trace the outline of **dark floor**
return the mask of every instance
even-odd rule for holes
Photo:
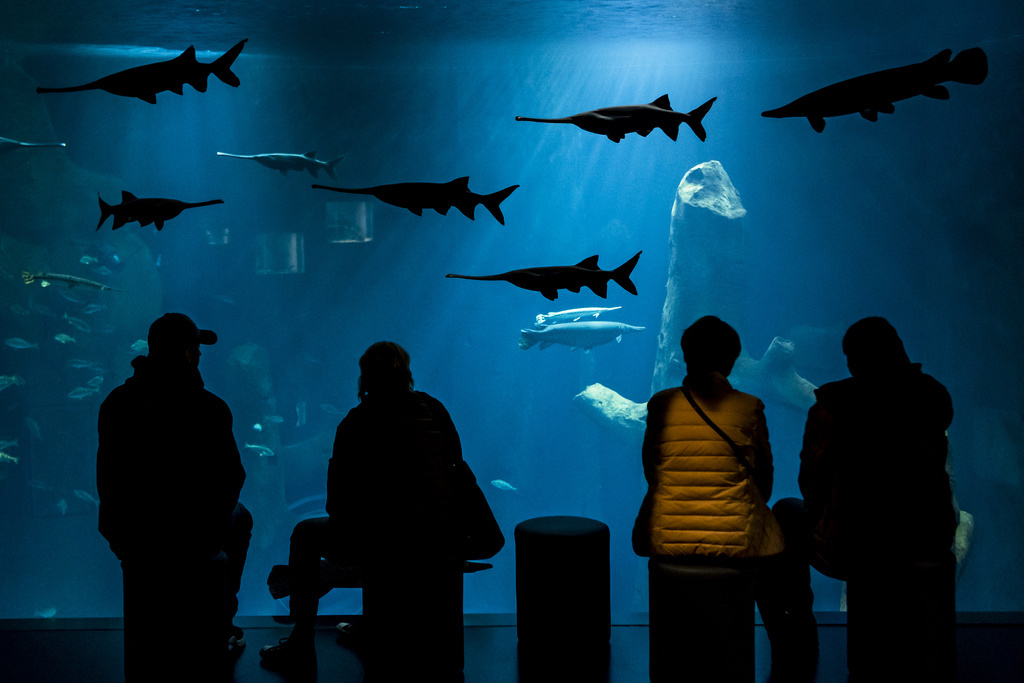
[[[109,683],[123,680],[121,620],[107,619],[0,621],[0,683]],[[1024,680],[1024,621],[1019,614],[1000,614],[958,616],[957,683],[1019,683]],[[467,617],[465,636],[465,683],[520,683],[529,679],[519,674],[516,626],[474,624],[483,620]],[[594,678],[601,683],[638,683],[648,681],[648,631],[646,626],[613,626],[608,670]],[[234,666],[235,683],[282,683],[283,677],[260,667],[258,649],[287,635],[290,628],[265,617],[238,618],[237,622],[245,629],[247,647]],[[339,618],[321,618],[322,628],[317,632],[318,681],[361,683],[364,669],[355,654],[336,643],[333,626]],[[819,617],[820,659],[815,680],[819,683],[846,682],[845,626],[841,618]],[[770,650],[762,625],[756,627],[757,683],[763,683],[769,679]],[[182,633],[180,642],[167,644],[170,657],[188,648],[188,633]]]

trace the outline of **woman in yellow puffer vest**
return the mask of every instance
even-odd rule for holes
[[[680,341],[688,371],[682,387],[660,391],[649,400],[642,458],[648,489],[634,528],[633,543],[636,554],[643,556],[687,556],[728,561],[777,555],[784,549],[782,532],[766,504],[771,494],[773,465],[763,404],[757,397],[734,390],[727,379],[740,350],[740,339],[733,328],[713,315],[696,320],[684,333]],[[683,393],[687,388],[699,408],[739,447],[760,483],[740,460],[733,447],[706,422]]]

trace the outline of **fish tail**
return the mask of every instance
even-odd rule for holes
[[[349,154],[344,154],[334,159],[326,162],[325,169],[328,175],[332,178],[336,179],[336,176],[334,172],[334,169],[337,164],[346,158]]]
[[[243,39],[229,50],[223,55],[210,64],[210,70],[213,75],[226,84],[233,87],[238,87],[240,84],[240,79],[231,70],[231,66],[242,50],[248,39]]]
[[[505,224],[504,217],[499,205],[513,193],[520,185],[514,185],[497,192],[481,197],[481,202],[501,225]]]
[[[707,134],[702,124],[702,120],[711,108],[712,104],[716,101],[717,97],[712,98],[697,108],[688,113],[688,118],[684,119],[697,136],[702,142],[706,140]],[[676,138],[670,135],[674,140]]]
[[[34,274],[27,271],[22,271],[22,278],[25,284],[32,284],[35,280],[36,276]]]
[[[539,342],[539,337],[534,331],[526,329],[521,330],[521,335],[518,341],[518,345],[520,349],[525,350],[531,348]]]
[[[635,295],[637,294],[637,290],[634,284],[630,279],[630,275],[638,262],[639,258],[643,251],[636,254],[628,261],[612,271],[611,278],[621,287],[628,292]]]
[[[98,224],[96,230],[98,231],[107,218],[112,214],[112,207],[108,204],[98,195],[99,205],[101,212],[101,216]]]
[[[986,79],[988,71],[987,55],[979,46],[961,51],[949,64],[950,72],[950,80],[960,83],[978,85]]]

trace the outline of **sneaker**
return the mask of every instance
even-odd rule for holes
[[[261,665],[269,669],[287,674],[298,675],[315,675],[317,668],[315,649],[313,640],[302,642],[289,638],[282,638],[277,645],[267,645],[260,649]]]
[[[364,632],[364,628],[358,620],[354,622],[339,622],[336,626],[337,643],[350,648],[357,649],[363,645]]]
[[[228,639],[228,651],[230,656],[236,656],[240,655],[246,644],[242,628],[232,625],[230,631],[231,634]]]

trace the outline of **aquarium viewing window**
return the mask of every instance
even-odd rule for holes
[[[351,201],[347,202],[325,202],[327,241],[333,243],[364,243],[373,240],[373,215],[371,206],[365,201]]]

